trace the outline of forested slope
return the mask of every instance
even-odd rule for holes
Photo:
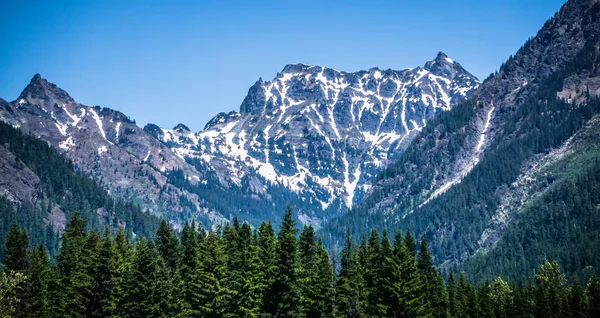
[[[71,161],[45,142],[25,134],[5,123],[0,122],[0,187],[0,239],[1,243],[14,223],[27,230],[32,243],[44,242],[52,253],[56,252],[59,244],[58,233],[63,230],[66,222],[76,210],[89,222],[91,229],[101,230],[104,226],[114,229],[122,225],[131,233],[146,235],[155,231],[158,224],[157,218],[141,211],[139,207],[127,202],[114,199],[90,178],[76,171]]]

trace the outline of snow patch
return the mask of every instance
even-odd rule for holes
[[[108,151],[107,147],[103,145],[104,146],[99,147],[97,150],[98,155],[100,156],[104,153]]]
[[[72,147],[75,146],[75,142],[74,144],[73,139],[70,135],[66,140],[59,143],[59,148],[63,149],[64,150],[69,150],[71,146]]]

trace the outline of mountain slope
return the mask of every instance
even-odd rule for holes
[[[267,199],[275,196],[298,197],[293,203],[299,212],[301,221],[317,224],[360,202],[372,179],[383,167],[397,158],[415,134],[425,126],[426,121],[443,111],[449,110],[458,102],[467,98],[478,85],[477,79],[440,51],[436,58],[421,67],[397,71],[375,69],[350,73],[322,67],[301,64],[289,65],[270,82],[258,81],[250,89],[238,112],[222,113],[213,118],[200,133],[191,133],[184,124],[169,130],[150,125],[145,127],[177,154],[200,167],[214,172],[220,183]],[[277,187],[278,194],[272,192],[273,187]]]
[[[197,182],[201,176],[199,172],[170,151],[167,147],[140,128],[124,114],[107,108],[91,107],[77,103],[63,90],[36,74],[29,84],[15,101],[10,103],[3,101],[0,107],[0,119],[51,144],[65,152],[78,168],[87,173],[108,190],[113,195],[139,204],[150,212],[178,222],[183,218],[194,217],[206,223],[221,220],[221,216],[205,208],[197,195],[185,191],[170,184],[163,172],[175,169],[184,170],[191,180]]]
[[[105,225],[112,229],[122,226],[134,234],[147,236],[155,233],[158,223],[158,219],[142,211],[133,204],[111,198],[106,191],[89,178],[76,172],[72,163],[56,149],[51,147],[45,142],[25,134],[5,123],[0,122],[0,216],[0,244],[4,247],[4,240],[10,228],[15,224],[27,229],[31,243],[38,244],[43,241],[51,252],[57,251],[59,243],[58,233],[64,229],[66,222],[76,210],[87,220],[90,227],[102,231]],[[0,256],[5,252],[2,248]]]
[[[168,219],[176,228],[191,217],[211,227],[235,216],[257,223],[264,219],[278,220],[280,207],[289,204],[295,206],[303,223],[312,223],[318,226],[360,201],[373,176],[399,155],[414,135],[424,127],[426,121],[468,97],[478,84],[477,79],[440,51],[436,58],[420,67],[398,71],[374,69],[352,73],[301,64],[289,65],[271,82],[258,81],[250,90],[240,108],[240,112],[222,113],[213,118],[202,132],[194,133],[181,124],[169,130],[150,124],[142,129],[125,115],[112,109],[86,106],[77,102],[65,91],[36,74],[17,100],[0,104],[0,119],[55,146],[66,154],[78,168],[90,176],[116,197],[132,201],[154,214]]]
[[[370,226],[410,228],[417,233],[427,233],[436,243],[433,247],[438,264],[461,263],[485,247],[494,249],[495,244],[513,224],[510,217],[500,219],[504,228],[494,233],[492,242],[481,237],[498,223],[497,210],[506,202],[506,188],[526,177],[527,170],[538,157],[553,151],[581,129],[598,111],[596,98],[598,94],[598,54],[600,22],[600,6],[597,1],[577,0],[568,2],[544,27],[501,67],[500,71],[485,81],[467,102],[460,104],[432,121],[415,140],[397,162],[380,174],[361,205],[346,215],[330,224],[326,230],[339,238],[345,226],[350,225],[356,234],[364,233]],[[519,200],[526,203],[534,199],[535,195],[527,195]],[[514,248],[518,241],[508,244]]]

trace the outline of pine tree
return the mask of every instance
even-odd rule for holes
[[[363,317],[365,308],[364,293],[364,283],[360,267],[358,254],[355,250],[350,228],[347,228],[346,235],[345,244],[342,250],[340,264],[341,268],[337,280],[337,290],[338,312],[348,317]]]
[[[587,286],[586,293],[589,302],[588,317],[600,317],[600,283],[596,277],[597,276],[592,276],[589,281]]]
[[[489,291],[494,313],[496,317],[502,318],[503,317],[511,317],[511,308],[513,308],[514,296],[513,290],[502,278],[498,277],[490,286]]]
[[[316,265],[316,235],[313,226],[304,226],[303,230],[300,235],[299,246],[299,259],[300,259],[298,275],[298,284],[301,297],[301,305],[302,311],[301,315],[305,316],[309,313],[313,314],[318,291],[316,290],[317,286],[314,285],[315,281]]]
[[[179,274],[181,279],[176,282],[176,293],[182,297],[176,304],[177,310],[183,317],[199,315],[200,309],[198,283],[198,279],[200,263],[200,245],[198,241],[198,236],[195,229],[195,222],[190,225],[187,221],[184,225],[182,232],[181,247],[183,256],[181,260]]]
[[[239,252],[239,281],[235,285],[240,286],[238,290],[232,292],[232,298],[230,306],[232,309],[229,314],[233,317],[258,317],[260,314],[260,310],[262,302],[262,295],[264,287],[262,285],[264,280],[260,269],[259,249],[254,241],[251,228],[248,223],[244,223],[240,228],[237,236]]]
[[[28,254],[27,250],[28,244],[28,236],[25,230],[21,231],[16,225],[13,225],[7,235],[6,240],[6,245],[4,253],[5,256],[4,261],[5,269],[12,271],[22,272],[26,269],[28,261]]]
[[[126,295],[127,291],[127,277],[131,271],[131,265],[133,254],[133,246],[129,241],[123,227],[120,227],[116,232],[113,244],[114,248],[114,254],[112,291],[113,301],[115,305],[114,312],[114,316],[120,317],[125,316],[124,307],[125,309],[127,299]]]
[[[81,271],[76,272],[73,276],[74,280],[83,284],[80,286],[75,286],[78,290],[79,294],[85,295],[86,304],[84,304],[85,310],[85,317],[103,317],[103,307],[108,304],[110,307],[110,298],[105,299],[107,293],[111,293],[105,290],[106,285],[104,279],[110,281],[112,275],[106,267],[107,264],[101,260],[101,240],[98,232],[94,232],[89,233],[85,242],[81,259]],[[106,270],[100,274],[100,268]]]
[[[312,309],[306,311],[308,317],[333,317],[334,313],[333,288],[334,280],[334,275],[332,266],[326,249],[321,239],[319,239],[317,245],[315,267],[312,277],[311,283],[315,288],[315,299]]]
[[[407,249],[410,253],[411,255],[415,256],[417,251],[417,245],[415,239],[412,234],[410,230],[410,228],[408,228],[405,236],[404,243]]]
[[[453,268],[450,268],[448,275],[447,287],[448,293],[448,312],[450,317],[458,317],[459,311],[460,313],[459,307],[459,303],[457,295],[456,284],[454,277],[454,273]]]
[[[179,267],[180,257],[180,251],[179,240],[176,234],[169,225],[166,220],[162,220],[157,231],[156,240],[156,244],[157,248],[163,259],[167,268],[169,269],[171,278],[175,273],[176,269]]]
[[[446,317],[447,302],[444,283],[440,273],[435,269],[431,252],[427,238],[423,233],[420,243],[419,251],[417,257],[417,267],[422,277],[424,286],[426,304],[424,304],[426,312],[431,312],[434,317]]]
[[[368,299],[368,304],[365,310],[367,316],[376,317],[386,315],[387,309],[383,302],[383,291],[381,288],[381,281],[383,273],[384,256],[382,254],[382,250],[378,232],[374,229],[372,229],[368,241],[365,274],[365,287]]]
[[[298,244],[296,222],[293,220],[291,207],[288,205],[278,234],[277,243],[277,270],[274,283],[271,287],[270,294],[270,298],[275,300],[274,303],[277,304],[276,317],[296,317],[300,315],[300,294],[298,284]]]
[[[168,272],[163,260],[152,241],[147,241],[142,238],[138,242],[135,248],[134,256],[132,261],[130,274],[128,275],[125,308],[126,315],[130,317],[167,317],[170,311],[170,304],[171,288],[168,276]]]
[[[225,245],[221,240],[217,232],[211,231],[208,236],[202,243],[201,250],[202,259],[195,278],[194,279],[194,297],[192,301],[192,310],[197,309],[202,317],[222,317],[228,308],[228,304],[230,292],[227,288],[227,257],[225,251]]]
[[[29,261],[26,273],[27,280],[25,287],[25,294],[26,296],[24,300],[27,306],[23,314],[27,317],[50,317],[49,291],[49,287],[51,275],[51,266],[47,252],[42,242],[39,247],[30,253]]]
[[[586,317],[586,304],[585,295],[577,278],[575,278],[570,288],[568,298],[568,307],[569,317]]]
[[[109,230],[106,228],[102,239],[97,266],[95,278],[96,278],[97,299],[99,304],[98,317],[109,317],[115,314],[116,305],[115,290],[115,285],[116,257],[116,253],[113,242],[111,239]]]
[[[63,315],[67,317],[84,317],[87,310],[90,295],[84,291],[90,290],[93,283],[93,278],[89,275],[88,262],[85,261],[85,254],[88,252],[84,250],[87,239],[86,221],[76,212],[72,216],[62,237],[62,243],[58,259],[58,268],[60,273],[61,287],[59,294]]]
[[[258,251],[260,262],[260,270],[263,281],[262,298],[262,307],[261,312],[266,314],[273,315],[276,313],[276,305],[274,296],[269,291],[274,283],[277,270],[276,236],[272,224],[269,222],[262,222],[259,228],[257,241]]]
[[[415,258],[402,239],[401,233],[398,231],[394,245],[394,250],[391,257],[386,258],[385,267],[385,275],[382,281],[382,287],[386,295],[385,303],[387,307],[387,316],[394,317],[403,317],[407,316],[412,317],[426,315],[426,308],[423,307],[423,285],[418,272]]]
[[[536,305],[535,312],[536,317],[563,317],[564,289],[566,282],[564,275],[561,273],[560,268],[557,262],[546,262],[540,266],[538,274],[536,276],[536,281],[538,288],[536,293],[535,302]]]

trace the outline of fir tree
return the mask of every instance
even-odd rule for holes
[[[51,266],[47,251],[42,242],[39,247],[30,253],[29,261],[26,273],[27,280],[25,290],[25,296],[26,308],[24,312],[24,316],[29,317],[50,317],[49,293],[50,293],[49,287],[51,276]]]
[[[26,269],[28,261],[28,254],[27,250],[28,244],[28,236],[25,230],[21,231],[16,225],[13,225],[7,235],[6,240],[6,245],[4,253],[4,264],[6,270],[22,272]]]
[[[239,251],[239,274],[237,285],[239,289],[231,292],[233,295],[230,306],[232,309],[230,315],[236,317],[258,317],[260,312],[264,287],[262,285],[264,280],[260,269],[259,248],[255,243],[252,235],[252,231],[248,223],[244,223],[240,228],[237,236]]]
[[[171,288],[165,264],[152,241],[147,241],[143,238],[137,243],[131,266],[131,270],[128,276],[127,285],[125,309],[127,316],[132,317],[167,317],[170,311],[170,302]]]
[[[365,308],[364,293],[364,283],[360,267],[358,254],[355,250],[351,233],[350,228],[347,228],[345,244],[342,250],[340,264],[341,268],[337,280],[337,292],[338,312],[349,317],[360,317],[364,315]]]
[[[276,312],[276,300],[275,296],[268,292],[274,283],[277,270],[277,263],[276,240],[275,232],[271,223],[269,222],[262,222],[258,232],[257,244],[260,263],[259,263],[262,280],[262,312],[267,314],[274,315]]]
[[[61,288],[59,295],[64,316],[69,317],[84,317],[87,310],[90,295],[86,291],[90,290],[93,283],[93,279],[89,274],[89,268],[85,267],[90,263],[85,261],[85,254],[88,252],[84,250],[87,239],[86,221],[81,217],[79,213],[74,213],[70,220],[62,237],[62,244],[58,258],[58,268],[60,272]]]
[[[272,297],[277,305],[276,317],[298,317],[300,314],[300,294],[298,284],[298,240],[296,236],[298,231],[295,226],[296,222],[293,220],[291,207],[288,206],[285,213],[278,235],[277,244],[277,271],[275,279],[270,291]]]
[[[589,303],[588,317],[600,317],[600,284],[596,276],[592,276],[589,281],[587,286],[586,293]]]
[[[227,289],[227,257],[224,251],[225,247],[217,232],[211,231],[203,242],[202,247],[202,259],[195,278],[194,279],[194,297],[192,300],[192,309],[198,311],[202,317],[222,317],[228,308],[228,304],[230,293]]]
[[[566,281],[564,276],[561,272],[558,263],[545,261],[545,263],[540,266],[538,274],[536,276],[536,282],[538,286],[535,299],[536,308],[535,309],[535,313],[536,317],[563,317],[564,289]]]
[[[156,245],[159,252],[163,258],[166,266],[169,270],[172,277],[175,273],[176,269],[179,267],[180,257],[180,251],[179,240],[176,234],[165,220],[162,220],[157,231],[156,240]]]
[[[568,315],[571,317],[586,317],[586,305],[585,294],[581,287],[578,278],[575,278],[570,288],[568,298]]]
[[[410,230],[410,228],[408,228],[405,236],[404,243],[407,249],[411,255],[415,256],[417,251],[417,245],[415,239],[412,234]]]

